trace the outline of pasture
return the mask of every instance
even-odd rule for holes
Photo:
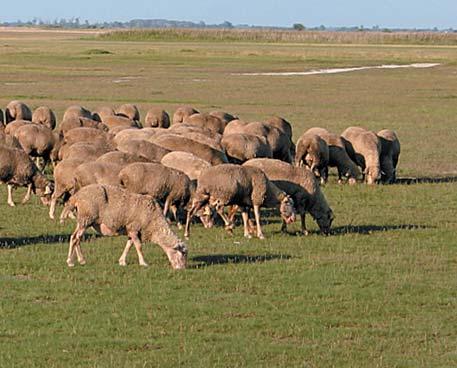
[[[6,185],[0,188],[0,366],[9,367],[213,367],[451,367],[457,365],[457,217],[457,127],[457,46],[325,44],[195,41],[119,41],[76,32],[21,32],[0,30],[0,105],[3,109],[10,100],[21,99],[33,108],[47,104],[61,118],[66,106],[80,104],[88,108],[132,102],[138,105],[143,117],[149,106],[160,105],[171,114],[179,105],[188,104],[202,111],[225,110],[248,120],[260,120],[276,113],[292,122],[295,141],[305,129],[318,125],[340,134],[347,126],[360,125],[376,131],[387,127],[396,131],[402,144],[398,175],[402,184],[386,186],[340,186],[333,175],[323,190],[336,216],[331,237],[322,237],[309,215],[307,223],[312,232],[309,236],[281,235],[279,217],[268,217],[264,229],[266,240],[244,239],[241,226],[230,237],[220,226],[209,230],[194,225],[189,243],[189,269],[178,272],[171,270],[165,256],[156,245],[145,244],[144,251],[150,268],[140,268],[132,251],[127,268],[116,264],[126,239],[90,236],[82,244],[88,264],[70,269],[65,264],[69,236],[75,225],[71,219],[64,225],[49,220],[46,209],[35,197],[31,203],[10,208],[6,203]],[[437,62],[441,65],[428,69],[377,69],[330,75],[292,76],[246,76],[239,73],[304,71],[312,69]],[[16,202],[25,190],[15,191]],[[299,229],[298,222],[290,227],[291,232]]]

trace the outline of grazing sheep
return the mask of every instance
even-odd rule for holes
[[[190,188],[191,182],[188,176],[183,172],[165,166],[160,163],[133,163],[124,167],[119,174],[121,185],[131,192],[135,193],[148,195],[163,204],[163,213],[166,217],[170,208],[171,209],[179,228],[181,224],[178,218],[177,211],[184,208],[189,202],[191,192]]]
[[[138,109],[136,105],[132,104],[122,104],[116,111],[117,116],[125,117],[133,121],[139,122],[140,120],[140,114]]]
[[[19,143],[16,138],[12,136],[5,133],[4,131],[0,130],[0,145],[3,145],[14,148],[22,149],[21,145]]]
[[[225,127],[225,123],[219,118],[206,113],[197,113],[189,116],[184,119],[183,123],[199,127],[210,130],[213,133],[223,134]]]
[[[226,112],[220,111],[213,111],[208,114],[210,115],[219,118],[224,124],[225,125],[234,120],[238,118]]]
[[[105,124],[110,130],[114,128],[121,127],[125,127],[129,128],[131,127],[135,128],[136,127],[140,127],[138,121],[135,121],[123,116],[119,116],[116,115],[112,116],[108,116],[104,118],[103,124]]]
[[[197,180],[203,170],[204,170],[211,166],[210,163],[192,154],[187,152],[178,151],[174,151],[167,154],[161,159],[161,163],[165,166],[179,170],[185,173],[192,181]]]
[[[158,107],[153,107],[148,110],[145,120],[144,127],[163,128],[169,128],[170,124],[170,118],[168,113],[164,110]]]
[[[14,136],[17,130],[21,127],[27,124],[32,124],[32,122],[27,120],[15,120],[6,125],[5,129],[4,127],[4,132],[7,134],[11,136]]]
[[[377,135],[380,140],[381,144],[381,154],[380,158],[381,172],[381,182],[390,184],[396,182],[396,168],[397,166],[401,148],[400,143],[396,134],[394,131],[385,129],[378,132]]]
[[[170,152],[170,150],[160,145],[143,140],[137,139],[132,139],[130,140],[122,141],[118,143],[117,149],[122,152],[128,153],[142,157],[146,159],[151,162],[160,162],[163,156]]]
[[[222,136],[221,134],[215,133],[211,131],[208,129],[201,127],[184,123],[180,123],[180,124],[173,125],[168,129],[168,133],[171,134],[177,134],[186,136],[187,134],[192,133],[197,133],[201,135],[205,135],[206,137],[210,138],[218,143],[220,143]]]
[[[265,137],[247,134],[232,134],[224,135],[221,142],[222,146],[225,151],[230,162],[240,164],[252,158],[265,157],[272,158],[272,150]]]
[[[171,230],[158,205],[154,200],[147,196],[135,194],[119,188],[106,185],[92,185],[84,188],[71,197],[67,205],[70,210],[76,210],[77,226],[70,239],[67,263],[69,267],[73,267],[75,252],[80,264],[85,264],[85,260],[80,247],[81,238],[88,227],[92,226],[102,234],[110,236],[124,234],[128,235],[128,240],[124,250],[119,260],[120,265],[125,266],[128,252],[132,245],[135,245],[140,265],[147,266],[142,251],[142,242],[155,242],[163,249],[174,269],[182,269],[186,267],[187,257],[187,247]]]
[[[218,138],[223,136],[217,134],[217,138],[213,138],[197,130],[185,129],[176,130],[174,129],[163,129],[150,137],[149,141],[153,142],[161,137],[162,140],[164,136],[171,137],[181,137],[201,143],[211,147],[216,150],[223,151],[223,149]],[[185,125],[181,124],[179,125]]]
[[[229,162],[224,152],[218,150],[211,147],[207,145],[184,137],[177,136],[163,135],[165,136],[160,136],[153,140],[155,144],[156,144],[170,151],[182,151],[191,153],[198,157],[202,158],[208,162],[212,165],[217,165]]]
[[[97,158],[96,162],[101,162],[112,163],[123,166],[136,162],[150,162],[146,158],[136,155],[119,151],[112,151],[104,154]]]
[[[12,191],[13,187],[22,186],[28,186],[28,190],[23,202],[24,203],[29,200],[32,191],[37,193],[42,199],[47,201],[53,190],[53,183],[51,182],[42,174],[39,171],[28,155],[21,149],[17,149],[5,146],[0,146],[0,182],[8,184],[8,205],[12,207],[15,206],[12,195]]]
[[[114,142],[115,142],[117,146],[120,142],[127,141],[133,139],[138,139],[147,140],[151,137],[157,134],[161,129],[150,128],[138,129],[133,128],[129,128],[121,131],[116,134],[114,138]],[[168,131],[169,130],[163,129],[164,131]]]
[[[172,123],[173,124],[183,123],[184,120],[191,115],[199,113],[197,110],[192,107],[188,106],[181,106],[176,110],[173,116]]]
[[[311,170],[303,167],[295,167],[289,164],[279,160],[269,159],[255,159],[245,162],[243,166],[255,167],[263,171],[269,179],[273,183],[281,190],[291,196],[294,202],[296,211],[301,215],[301,230],[302,234],[307,235],[308,231],[306,230],[305,215],[308,211],[317,223],[322,233],[327,234],[329,233],[334,216],[318,183]],[[287,222],[283,221],[282,231],[287,231]]]
[[[94,110],[92,113],[93,118],[97,121],[104,122],[105,119],[110,116],[114,116],[115,114],[115,112],[113,108],[108,106],[101,106]]]
[[[115,135],[120,132],[127,129],[131,130],[135,129],[138,130],[141,128],[137,127],[125,126],[119,125],[121,126],[117,126],[110,128],[109,127],[109,132],[114,135]]]
[[[68,131],[66,133],[63,140],[64,145],[69,146],[77,142],[102,142],[106,145],[115,148],[115,145],[113,141],[114,136],[101,130],[94,128],[83,127],[79,128],[75,128]]]
[[[72,105],[65,110],[62,120],[63,121],[71,120],[77,118],[81,117],[91,119],[93,119],[92,113],[90,111],[83,107],[78,105]]]
[[[337,168],[338,172],[338,180],[341,184],[343,178],[347,179],[349,184],[356,184],[357,178],[362,175],[357,165],[350,157],[347,152],[345,143],[341,137],[328,131],[323,128],[316,127],[308,130],[303,134],[314,134],[319,136],[327,143],[329,151],[329,157],[328,166]],[[324,177],[327,178],[328,174],[324,172]]]
[[[88,185],[93,184],[120,185],[119,172],[122,170],[123,166],[112,163],[100,162],[94,161],[96,162],[85,162],[78,166],[75,171],[75,179],[74,190],[75,192]]]
[[[254,211],[257,231],[257,235],[260,239],[264,238],[260,223],[260,207],[279,207],[282,219],[288,223],[294,222],[295,218],[294,204],[292,199],[284,192],[278,189],[278,187],[269,181],[264,173],[259,169],[251,167],[247,167],[231,164],[227,164],[208,168],[199,177],[196,191],[193,197],[191,210],[188,212],[185,231],[185,236],[188,237],[190,229],[190,221],[197,210],[206,204],[214,207],[224,221],[227,230],[233,229],[233,224],[223,212],[224,206],[231,205],[236,205],[242,207],[242,215],[244,226],[244,237],[250,237],[248,225],[248,208],[253,207]]]
[[[5,121],[7,125],[11,122],[15,120],[24,120],[31,121],[32,119],[32,113],[29,107],[24,103],[20,101],[15,100],[8,103],[8,104],[5,111]]]
[[[89,118],[79,117],[71,117],[66,120],[63,120],[59,125],[58,129],[61,136],[65,136],[70,130],[77,128],[92,128],[100,130],[108,133],[108,127],[104,124],[98,121]]]
[[[381,153],[381,142],[375,133],[359,127],[349,127],[342,133],[342,137],[348,141],[352,146],[354,150],[357,165],[361,168],[367,184],[374,184],[381,179],[380,155]]]
[[[60,161],[80,158],[85,160],[83,161],[92,161],[96,160],[101,156],[107,153],[112,151],[112,148],[103,142],[86,142],[77,142],[73,144],[69,145],[63,145],[59,150],[57,160],[53,161]]]
[[[292,140],[292,129],[291,125],[288,121],[281,117],[275,116],[274,116],[267,118],[265,121],[266,123],[279,129],[280,130],[289,137],[290,140]]]
[[[249,124],[248,122],[242,120],[236,119],[231,121],[226,125],[226,126],[224,130],[224,135],[235,134],[243,133],[243,127]]]
[[[49,107],[45,106],[42,106],[35,109],[32,116],[32,122],[36,124],[40,124],[45,126],[52,130],[56,127],[56,117],[54,113]]]
[[[305,165],[309,167],[314,174],[321,179],[321,183],[326,183],[328,178],[329,147],[324,139],[315,134],[304,133],[299,139],[296,146],[295,165],[297,166],[301,166]]]

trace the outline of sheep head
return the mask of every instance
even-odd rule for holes
[[[334,219],[333,211],[329,208],[327,211],[322,214],[318,216],[313,216],[315,219],[321,231],[324,235],[328,235],[330,233],[331,225]]]
[[[294,222],[295,221],[296,213],[294,206],[294,202],[293,200],[289,195],[285,195],[281,200],[280,205],[280,212],[281,216],[286,223],[289,224]]]
[[[187,264],[187,256],[188,252],[187,247],[183,242],[178,242],[175,246],[171,248],[167,251],[167,255],[173,269],[185,269]]]

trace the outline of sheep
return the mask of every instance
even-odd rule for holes
[[[114,136],[96,128],[81,127],[79,128],[75,128],[68,131],[66,133],[63,140],[64,145],[71,145],[77,142],[102,142],[108,146],[116,147],[113,141]]]
[[[224,135],[221,142],[222,146],[225,151],[230,162],[235,163],[242,163],[250,159],[258,157],[265,157],[272,158],[272,150],[265,137],[247,134],[232,134]]]
[[[65,110],[62,120],[63,121],[69,120],[81,117],[91,119],[93,119],[92,113],[90,111],[83,107],[78,105],[72,105]]]
[[[190,180],[197,180],[203,170],[204,170],[211,166],[210,163],[192,154],[187,152],[177,151],[172,152],[168,153],[162,158],[160,162],[165,166],[179,170],[183,172],[188,176]]]
[[[177,134],[184,135],[184,136],[190,133],[197,133],[201,135],[205,135],[206,137],[210,138],[216,142],[216,143],[220,143],[221,139],[222,139],[222,135],[218,133],[215,133],[206,128],[196,126],[184,123],[180,123],[180,124],[173,125],[168,129],[168,133],[171,134]]]
[[[214,133],[223,134],[225,127],[225,123],[219,118],[206,113],[196,113],[184,118],[183,123],[200,127],[205,128],[209,130]]]
[[[127,141],[133,139],[138,139],[147,140],[151,137],[157,134],[161,129],[157,128],[147,128],[141,129],[129,128],[121,131],[116,134],[114,138],[114,143],[115,141],[116,145],[123,141]],[[164,129],[164,131],[169,131],[165,129]]]
[[[326,183],[328,178],[329,147],[324,139],[315,134],[304,133],[297,142],[295,158],[295,166],[301,166],[305,165],[309,167],[314,174],[321,179],[321,183]]]
[[[304,134],[317,135],[323,139],[327,143],[329,151],[329,156],[328,167],[337,167],[338,173],[338,182],[342,183],[343,178],[347,179],[348,183],[352,185],[356,184],[357,180],[361,175],[361,173],[356,163],[349,157],[345,143],[341,137],[328,131],[323,128],[316,127],[307,130]],[[324,174],[324,178],[328,177],[327,171]]]
[[[28,106],[24,103],[20,101],[15,100],[8,103],[5,112],[5,123],[8,124],[15,120],[23,120],[32,121],[32,112]]]
[[[7,134],[11,136],[14,136],[17,130],[24,125],[28,124],[32,124],[32,122],[27,120],[15,120],[11,122],[4,128],[4,132]]]
[[[144,127],[163,128],[169,128],[170,124],[170,118],[168,113],[164,110],[158,107],[153,107],[149,109],[145,118],[145,122],[143,125]]]
[[[212,165],[217,165],[229,162],[224,152],[218,150],[211,147],[207,145],[184,137],[176,136],[171,136],[167,135],[165,136],[160,136],[156,139],[154,139],[154,143],[170,151],[182,151],[191,153],[207,161]]]
[[[96,162],[102,162],[113,163],[115,164],[124,166],[135,162],[149,162],[146,158],[136,155],[119,151],[112,151],[106,153],[102,155],[96,159]]]
[[[7,202],[9,206],[14,207],[15,205],[12,195],[12,188],[18,186],[28,186],[28,190],[23,202],[24,203],[30,199],[30,195],[32,191],[37,193],[42,198],[43,202],[47,201],[53,190],[53,183],[50,181],[42,174],[39,171],[28,155],[22,150],[0,145],[0,182],[8,184],[8,198]]]
[[[226,126],[224,130],[224,135],[235,134],[243,133],[243,127],[250,123],[247,122],[239,119],[235,119],[235,120],[230,121]]]
[[[208,114],[210,115],[219,118],[224,124],[225,125],[234,120],[238,118],[234,116],[229,113],[221,111],[213,111]]]
[[[136,105],[132,104],[124,104],[122,105],[117,108],[116,113],[118,116],[125,117],[133,121],[139,122],[140,120],[140,114],[138,109]]]
[[[165,166],[160,163],[133,163],[124,167],[119,173],[120,184],[130,192],[148,195],[163,204],[163,213],[166,217],[170,208],[180,228],[181,226],[177,213],[177,209],[185,207],[189,203],[191,181],[187,175],[181,171],[170,168]]]
[[[44,169],[49,162],[54,161],[60,148],[60,138],[57,132],[56,132],[44,125],[31,123],[33,124],[26,124],[18,128],[15,132],[15,137],[18,141],[23,149],[29,156],[38,158],[39,157],[43,158],[44,162],[42,169]]]
[[[59,149],[57,160],[54,159],[54,161],[62,161],[64,160],[81,158],[87,161],[93,161],[105,154],[112,151],[112,148],[103,142],[86,142],[82,141],[69,145],[64,145]]]
[[[173,124],[183,123],[184,119],[189,116],[193,114],[199,113],[197,110],[192,107],[188,106],[181,106],[176,110],[173,116],[172,123]]]
[[[45,106],[40,106],[33,111],[32,118],[32,122],[36,124],[41,124],[47,127],[52,130],[55,129],[56,125],[56,118],[55,114],[49,107]]]
[[[131,127],[135,128],[136,127],[140,127],[138,121],[134,121],[124,116],[119,116],[115,115],[113,116],[108,116],[104,118],[103,124],[105,124],[110,130],[117,127]]]
[[[281,117],[275,116],[274,116],[267,118],[265,121],[266,123],[279,129],[285,134],[289,137],[290,140],[292,140],[292,128],[290,123],[285,119]]]
[[[144,158],[152,162],[159,162],[162,158],[164,156],[171,151],[171,150],[154,143],[145,140],[135,139],[123,141],[118,143],[117,148],[119,151],[136,155]]]
[[[119,173],[124,166],[113,163],[100,162],[94,161],[96,162],[85,162],[78,166],[75,171],[75,175],[74,190],[75,192],[86,186],[93,184],[120,185]]]
[[[12,136],[5,133],[4,131],[0,130],[0,145],[3,145],[14,148],[22,149],[21,145],[19,143],[16,138]]]
[[[120,125],[118,126],[117,126],[109,128],[109,133],[112,133],[110,134],[115,135],[120,132],[124,130],[139,130],[140,128],[136,126],[126,126]]]
[[[364,175],[366,183],[370,185],[375,183],[380,180],[381,176],[380,158],[381,148],[381,144],[379,139],[375,133],[359,127],[349,127],[342,133],[342,137],[348,141],[352,146],[355,153],[357,166],[360,166]]]
[[[0,109],[0,125],[3,126],[4,126],[4,114],[2,109]]]
[[[104,124],[98,121],[89,118],[81,117],[70,117],[60,123],[58,129],[61,136],[65,136],[70,130],[77,128],[92,128],[100,130],[108,133],[109,128]]]
[[[186,129],[175,130],[177,129],[164,129],[150,136],[149,141],[153,142],[161,137],[167,136],[170,137],[183,137],[211,147],[216,150],[223,151],[223,148],[220,142],[219,138],[223,137],[217,133],[217,137],[213,138],[198,130]],[[184,125],[183,123],[179,125]]]
[[[242,166],[255,167],[261,170],[266,174],[267,178],[281,190],[291,196],[294,202],[296,211],[301,215],[301,233],[306,236],[308,232],[306,229],[305,216],[308,211],[317,223],[322,233],[326,235],[330,232],[331,225],[334,218],[333,212],[329,206],[316,178],[308,168],[302,167],[296,167],[282,161],[273,159],[264,159],[263,158],[250,160],[244,163]],[[283,219],[282,231],[287,232],[287,224]]]
[[[264,173],[259,169],[251,167],[247,167],[231,164],[217,166],[211,167],[202,172],[198,180],[197,188],[192,200],[192,206],[187,215],[185,231],[185,237],[189,237],[190,227],[190,221],[197,210],[207,203],[212,207],[214,207],[224,221],[226,229],[230,230],[234,227],[232,223],[223,212],[224,205],[239,205],[242,209],[242,215],[244,226],[244,237],[250,237],[248,225],[248,208],[252,206],[254,211],[258,239],[265,239],[260,224],[260,207],[275,207],[279,206],[281,215],[286,223],[292,223],[295,219],[295,213],[293,200],[284,192],[278,189],[278,187],[269,181]]]
[[[103,123],[103,122],[107,117],[116,115],[115,114],[115,112],[113,108],[109,106],[101,106],[97,108],[92,112],[92,116],[94,120],[98,121]]]
[[[380,140],[381,144],[381,154],[380,158],[381,172],[381,182],[390,184],[396,182],[396,169],[401,149],[399,140],[395,132],[391,130],[385,129],[378,132],[377,135]]]
[[[111,235],[126,234],[129,238],[119,261],[120,266],[125,266],[128,252],[132,245],[135,245],[139,260],[140,266],[147,266],[143,255],[141,242],[155,242],[163,249],[174,269],[185,269],[187,261],[187,247],[175,234],[170,228],[165,219],[158,204],[151,197],[131,193],[123,189],[106,185],[91,185],[84,188],[71,197],[67,205],[70,211],[75,210],[77,221],[76,229],[71,235],[67,260],[67,265],[73,268],[75,252],[81,265],[86,264],[80,245],[81,239],[87,228],[91,226],[104,235],[113,236]]]

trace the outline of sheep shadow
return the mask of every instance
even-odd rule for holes
[[[50,235],[43,235],[23,237],[0,237],[0,249],[11,249],[18,248],[24,246],[38,244],[42,243],[46,244],[63,243],[69,242],[71,234],[54,234]],[[88,240],[95,239],[101,236],[98,234],[84,234],[83,241]]]
[[[417,178],[411,177],[397,178],[395,182],[393,184],[399,185],[403,185],[426,184],[431,184],[448,183],[452,183],[457,182],[457,176],[445,176],[443,177],[415,177]]]
[[[261,255],[251,255],[229,254],[217,254],[213,255],[196,256],[190,259],[194,262],[198,262],[197,264],[193,264],[188,268],[195,269],[210,266],[226,264],[258,263],[263,263],[268,261],[277,260],[287,260],[293,257],[283,254]]]
[[[374,232],[380,232],[394,230],[408,230],[427,229],[432,227],[428,226],[411,224],[389,225],[373,225],[346,225],[332,228],[330,235],[358,234],[367,235],[371,234]]]

